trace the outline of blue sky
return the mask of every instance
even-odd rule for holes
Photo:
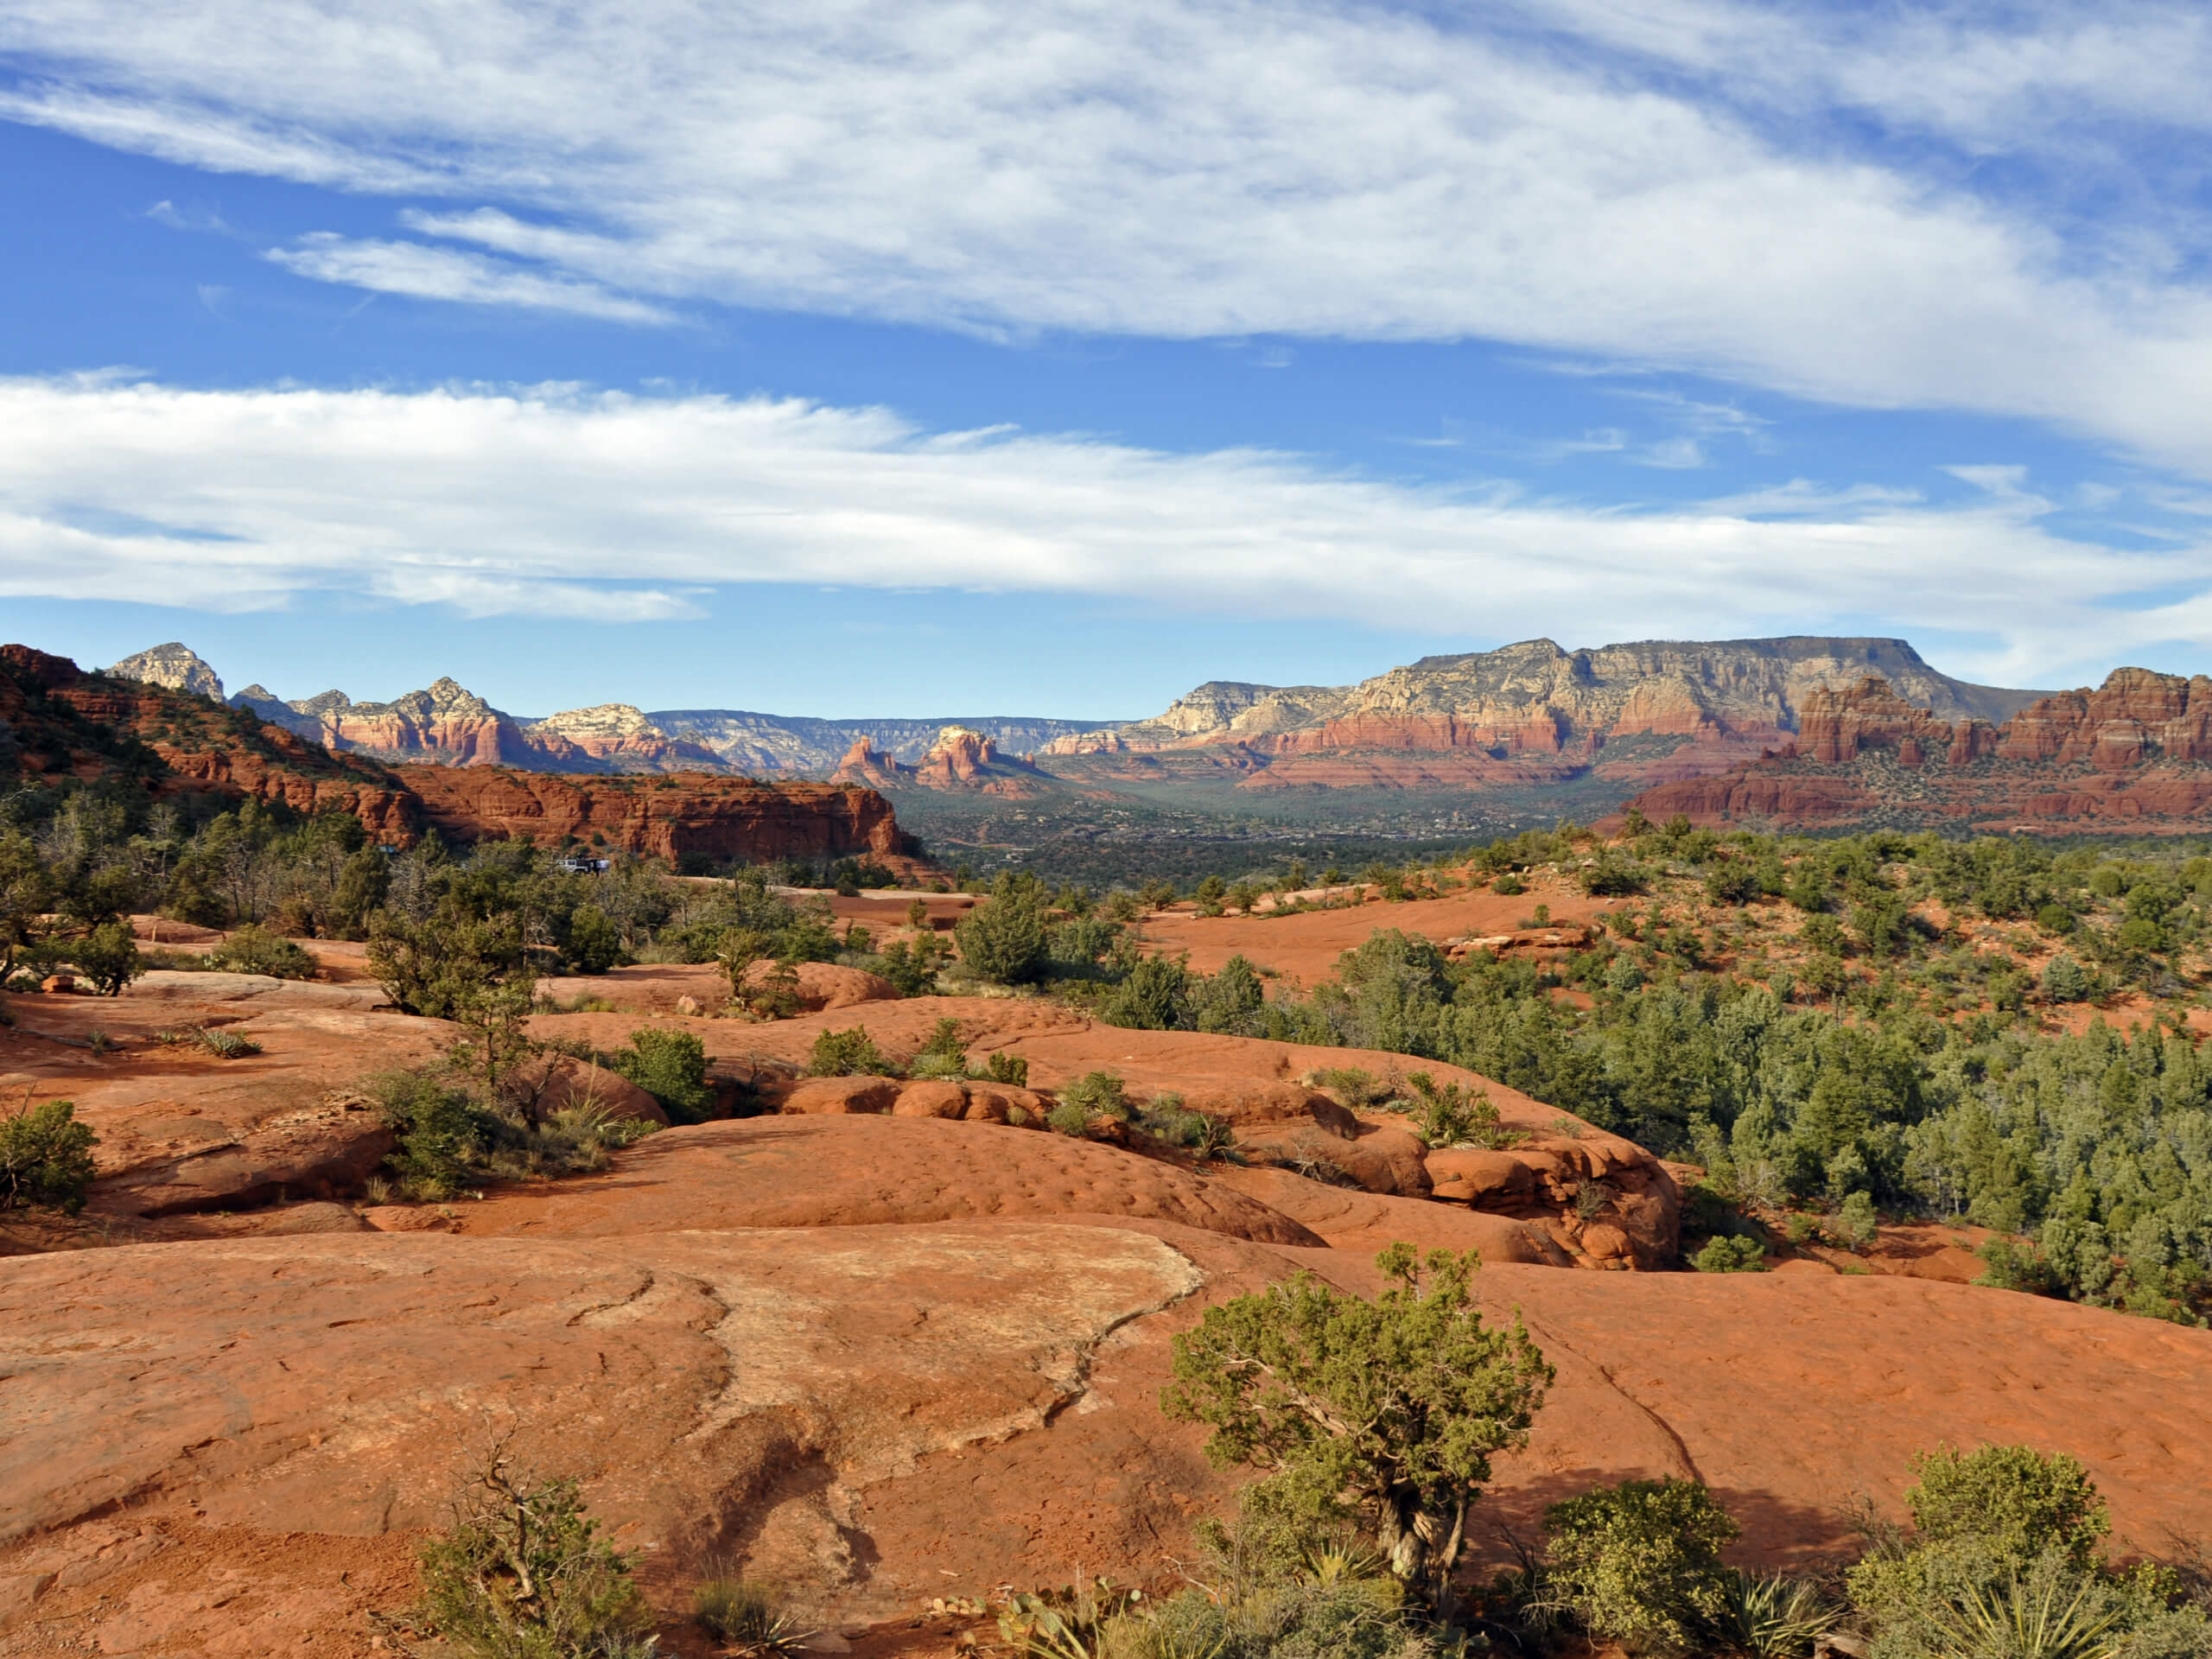
[[[385,697],[448,672],[522,713],[613,700],[823,714],[1146,714],[1206,677],[1339,683],[1414,657],[1547,634],[1570,645],[1794,632],[1904,634],[1950,672],[2006,684],[2075,684],[2124,662],[2195,672],[2212,640],[2212,308],[2205,189],[2212,27],[2193,6],[1847,8],[1605,0],[1451,9],[1313,3],[715,6],[337,5],[285,0],[19,0],[0,34],[0,584],[11,636],[99,664],[170,637],[200,648],[232,684]]]

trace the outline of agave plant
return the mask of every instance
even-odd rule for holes
[[[2121,1625],[2124,1608],[2104,1594],[2092,1579],[2047,1573],[2034,1574],[2026,1584],[2015,1575],[2000,1586],[1972,1586],[1932,1617],[1929,1648],[1936,1659],[2115,1659],[2126,1644]]]
[[[700,1585],[694,1597],[694,1620],[702,1630],[725,1645],[725,1652],[747,1659],[779,1659],[799,1652],[816,1632],[802,1624],[778,1605],[773,1595],[762,1586],[720,1577]]]
[[[1381,1578],[1387,1570],[1387,1564],[1378,1554],[1355,1543],[1319,1545],[1306,1552],[1298,1576],[1307,1584],[1325,1587]]]
[[[1716,1623],[1716,1634],[1728,1645],[1757,1659],[1794,1659],[1810,1653],[1817,1638],[1831,1627],[1836,1610],[1813,1583],[1783,1574],[1752,1574],[1738,1570],[1722,1584],[1723,1605]]]

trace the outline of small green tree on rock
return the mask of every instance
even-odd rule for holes
[[[0,1211],[27,1205],[54,1207],[72,1215],[80,1209],[95,1172],[91,1149],[99,1140],[89,1126],[75,1121],[73,1102],[52,1099],[37,1107],[0,1116]]]
[[[1002,874],[995,885],[990,899],[963,917],[954,928],[962,962],[982,979],[1009,985],[1023,983],[1038,977],[1048,959],[1043,891],[1034,877]]]
[[[1472,1299],[1477,1253],[1431,1252],[1424,1263],[1402,1242],[1376,1258],[1389,1286],[1373,1301],[1335,1290],[1308,1273],[1208,1310],[1198,1330],[1174,1338],[1174,1381],[1161,1398],[1169,1417],[1209,1425],[1208,1456],[1219,1465],[1244,1465],[1268,1471],[1260,1484],[1274,1504],[1304,1511],[1318,1529],[1352,1521],[1371,1534],[1393,1574],[1413,1593],[1447,1613],[1471,1509],[1491,1475],[1491,1456],[1522,1446],[1553,1374],[1517,1318],[1509,1328],[1486,1325]]]
[[[598,1523],[586,1514],[579,1483],[572,1478],[547,1478],[520,1472],[503,1444],[488,1453],[457,1503],[452,1532],[425,1545],[420,1555],[426,1622],[460,1653],[478,1659],[645,1659],[654,1651],[650,1611],[633,1581],[631,1560],[601,1535]]]

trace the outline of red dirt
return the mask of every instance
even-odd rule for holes
[[[1329,977],[1340,954],[1364,943],[1376,929],[1396,929],[1438,942],[1510,931],[1540,904],[1545,904],[1556,922],[1586,921],[1618,909],[1621,900],[1588,898],[1567,881],[1532,878],[1528,893],[1510,897],[1484,889],[1393,904],[1376,900],[1340,910],[1210,918],[1179,910],[1154,913],[1144,919],[1141,931],[1148,952],[1171,956],[1188,952],[1191,967],[1201,972],[1216,973],[1231,955],[1243,955],[1257,968],[1306,986]]]

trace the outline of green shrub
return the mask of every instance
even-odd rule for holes
[[[1001,1051],[993,1052],[987,1057],[985,1074],[989,1081],[1013,1087],[1027,1087],[1028,1074],[1028,1063],[1026,1058]]]
[[[807,1074],[817,1077],[850,1076],[896,1076],[896,1069],[877,1047],[865,1028],[856,1027],[841,1032],[824,1031],[818,1035],[812,1046]]]
[[[199,1027],[192,1029],[189,1037],[207,1052],[219,1058],[244,1058],[262,1052],[262,1046],[255,1039],[244,1034],[223,1029]]]
[[[1080,1106],[1072,1103],[1063,1101],[1054,1106],[1046,1116],[1046,1125],[1054,1132],[1074,1138],[1081,1138],[1087,1135],[1091,1119],[1090,1114]]]
[[[83,938],[68,945],[65,953],[99,995],[118,996],[129,982],[144,972],[146,965],[127,923],[117,919],[97,925]]]
[[[208,967],[218,970],[264,975],[284,979],[304,980],[312,979],[319,966],[315,957],[296,942],[257,924],[241,927],[207,952]]]
[[[1106,1116],[1126,1121],[1131,1116],[1131,1108],[1125,1096],[1123,1081],[1119,1076],[1104,1071],[1094,1071],[1064,1086],[1058,1093],[1061,1108],[1081,1110],[1086,1117]]]
[[[909,1063],[906,1072],[911,1077],[961,1079],[968,1076],[968,1062],[958,1020],[947,1017],[938,1020],[929,1039]]]
[[[1738,1528],[1700,1482],[1670,1478],[1656,1481],[1631,1480],[1554,1504],[1546,1511],[1547,1566],[1553,1585],[1580,1625],[1594,1637],[1615,1639],[1645,1650],[1677,1651],[1689,1645],[1696,1631],[1724,1617],[1732,1576],[1720,1560],[1720,1550],[1738,1536]]]
[[[1833,1225],[1840,1242],[1853,1251],[1862,1250],[1876,1240],[1878,1226],[1878,1215],[1871,1195],[1862,1191],[1851,1192],[1842,1200]]]
[[[1036,978],[1048,959],[1043,893],[1033,877],[1026,880],[1009,872],[1000,876],[988,902],[966,913],[956,925],[955,935],[963,963],[982,979],[1005,984],[1020,984]]]
[[[1430,1656],[1460,1650],[1423,1633],[1406,1607],[1396,1584],[1387,1578],[1355,1578],[1330,1583],[1285,1582],[1264,1585],[1234,1598],[1217,1598],[1191,1589],[1146,1609],[1127,1611],[1104,1620],[1093,1641],[1080,1648],[1062,1643],[1033,1646],[1032,1652],[1072,1657],[1077,1653],[1111,1656],[1111,1659],[1430,1659]]]
[[[1811,1653],[1817,1639],[1835,1626],[1837,1610],[1816,1583],[1783,1574],[1756,1574],[1737,1570],[1723,1577],[1721,1606],[1712,1622],[1713,1633],[1728,1649],[1759,1659],[1799,1659]]]
[[[1936,1543],[1970,1537],[1987,1541],[2007,1561],[2021,1567],[2046,1551],[2056,1550],[2077,1567],[2093,1563],[2109,1527],[2109,1512],[2083,1465],[2069,1455],[2041,1452],[2023,1445],[1985,1445],[1968,1453],[1947,1446],[1922,1454],[1913,1460],[1917,1483],[1904,1495],[1920,1536]]]
[[[1592,896],[1627,896],[1645,892],[1649,881],[1643,869],[1633,861],[1608,851],[1580,872],[1578,880],[1585,893]]]
[[[625,953],[620,927],[596,905],[579,906],[570,918],[563,955],[568,968],[576,975],[601,976],[624,960]]]
[[[2035,919],[2040,928],[2051,934],[2063,936],[2072,931],[2077,924],[2074,912],[2063,906],[2054,902],[2044,905],[2037,909]]]
[[[1332,1094],[1342,1103],[1354,1111],[1378,1107],[1396,1097],[1399,1091],[1395,1079],[1382,1079],[1361,1067],[1325,1068],[1313,1074],[1313,1085]]]
[[[490,1126],[467,1091],[454,1087],[426,1069],[386,1071],[366,1080],[365,1091],[393,1135],[397,1144],[386,1160],[409,1197],[437,1201],[451,1198],[466,1185],[485,1157]]]
[[[599,1535],[598,1523],[587,1516],[576,1479],[517,1475],[504,1452],[495,1452],[472,1478],[456,1505],[456,1522],[450,1534],[424,1545],[420,1554],[424,1620],[467,1659],[642,1659],[654,1650],[649,1610],[633,1582],[630,1559]]]
[[[1740,906],[1749,904],[1759,898],[1765,888],[1758,868],[1739,858],[1713,862],[1707,869],[1704,882],[1707,896],[1713,903]]]
[[[1416,1132],[1430,1147],[1471,1147],[1498,1151],[1517,1144],[1524,1138],[1519,1132],[1501,1128],[1499,1110],[1482,1090],[1470,1090],[1457,1081],[1438,1085],[1427,1072],[1414,1072],[1407,1077],[1419,1116]]]
[[[641,1027],[629,1033],[629,1048],[599,1056],[601,1062],[645,1090],[661,1105],[672,1122],[688,1123],[705,1121],[714,1097],[706,1083],[707,1061],[702,1041],[696,1033],[677,1028]]]
[[[1700,1273],[1765,1272],[1763,1247],[1758,1240],[1744,1236],[1722,1236],[1712,1238],[1693,1258],[1693,1264]]]
[[[874,971],[892,984],[902,998],[931,995],[937,985],[938,959],[932,939],[925,937],[912,943],[899,939],[887,944],[877,958]]]
[[[73,1102],[54,1100],[0,1116],[0,1211],[30,1205],[56,1208],[73,1215],[81,1209],[95,1170],[90,1149],[99,1142],[90,1127],[75,1121]]]
[[[2088,999],[2093,988],[2088,972],[2073,957],[2062,955],[2054,957],[2046,966],[2042,976],[2042,987],[2046,995],[2056,1002],[2074,1002]]]

